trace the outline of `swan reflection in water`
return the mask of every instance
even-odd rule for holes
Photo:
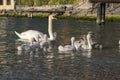
[[[27,55],[28,56],[29,54],[29,57],[34,57],[32,56],[37,57],[38,57],[38,52],[39,54],[38,49],[34,50],[33,50],[28,47],[28,50],[27,47],[25,45],[20,45],[18,46],[17,47],[17,55],[19,56],[23,55]],[[26,47],[26,51],[25,48],[25,46]]]
[[[28,42],[24,40],[24,41],[20,39],[18,40],[16,40],[16,46],[15,44],[17,51],[17,55],[20,55],[18,56],[23,55],[30,55],[28,56],[32,57],[34,53],[36,57],[37,56],[40,49],[40,45],[37,43],[31,44]]]
[[[90,50],[86,50],[88,51],[85,51],[81,53],[79,53],[83,56],[88,57],[86,58],[91,58],[92,56],[92,51]]]

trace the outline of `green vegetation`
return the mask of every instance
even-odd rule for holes
[[[31,6],[35,6],[48,5],[53,5],[66,4],[78,4],[79,0],[18,0],[17,3],[19,5],[24,5]]]
[[[29,17],[28,14],[16,14],[10,13],[12,14],[0,14],[0,17]],[[35,14],[34,13],[33,18],[35,17],[40,18],[38,17],[43,18],[47,18],[49,14]]]
[[[91,16],[77,15],[71,16],[67,14],[63,14],[65,15],[61,15],[57,16],[57,18],[62,19],[75,19],[88,20],[96,20],[96,16]],[[29,17],[28,14],[23,14],[25,13],[21,14],[16,14],[12,13],[10,14],[0,14],[0,17]],[[33,19],[34,17],[41,18],[46,18],[50,15],[47,13],[43,13],[45,14],[40,13],[42,14],[33,14]]]
[[[107,16],[106,19],[108,21],[120,21],[120,16]]]
[[[76,15],[72,16],[71,14],[71,16],[67,14],[62,15],[56,17],[58,18],[61,19],[76,19],[80,20],[78,19],[83,20],[91,20],[96,21],[96,16],[94,15],[90,15],[86,16],[82,15]],[[23,14],[25,13],[21,14],[16,14],[12,13],[10,14],[0,14],[0,17],[29,17],[28,14]],[[106,16],[106,21],[120,21],[120,16]],[[40,13],[42,14],[33,14],[33,18],[36,18],[34,17],[39,18],[46,18],[50,15],[47,13],[43,13],[45,14]]]
[[[27,15],[25,14],[0,14],[0,17],[27,17]]]

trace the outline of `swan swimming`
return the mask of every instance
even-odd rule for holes
[[[67,45],[63,46],[61,44],[58,48],[59,52],[64,52],[75,51],[76,50],[74,45],[75,37],[71,37],[71,45]]]
[[[44,35],[43,33],[36,30],[27,30],[27,31],[20,33],[19,33],[15,31],[15,34],[21,39],[26,39],[30,41],[31,42],[37,41],[38,43],[39,39],[42,39]]]
[[[83,35],[83,37],[79,39],[79,40],[74,42],[74,43],[76,50],[79,50],[79,47],[84,44],[85,46],[87,41],[86,40],[86,35]]]
[[[79,50],[91,50],[92,48],[91,42],[90,39],[91,41],[92,32],[88,32],[87,36],[86,37],[87,44],[81,44],[79,48]]]
[[[27,39],[32,42],[37,41],[37,42],[42,39],[44,38],[44,34],[42,32],[35,30],[27,30],[27,31],[20,33],[19,33],[15,31],[15,33],[19,38],[23,39]],[[52,20],[57,18],[55,18],[55,15],[54,15],[50,15],[48,19],[48,28],[49,38],[50,36],[49,40],[55,40],[52,30]]]
[[[81,51],[95,49],[102,49],[103,48],[102,44],[95,42],[93,42],[92,38],[91,38],[93,34],[94,36],[94,33],[90,31],[91,32],[87,32],[89,33],[85,36],[84,34],[83,39],[78,40],[80,41],[75,41],[75,44],[76,50]]]

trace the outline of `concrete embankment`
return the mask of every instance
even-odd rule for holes
[[[97,7],[96,4],[93,8],[93,6],[88,8],[83,8],[83,5],[81,8],[81,4],[77,5],[46,5],[38,7],[36,6],[32,7],[24,6],[18,6],[17,5],[16,10],[12,10],[6,11],[7,10],[0,11],[1,12],[0,16],[15,17],[27,17],[29,16],[30,18],[30,13],[27,11],[30,10],[41,11],[39,10],[43,11],[41,10],[46,11],[60,11],[62,10],[66,12],[61,16],[59,17],[62,18],[70,18],[83,19],[90,20],[88,19],[92,20],[95,20],[96,18],[97,11]],[[113,7],[107,7],[106,5],[106,17],[107,15],[106,19],[111,20],[120,20],[120,12],[119,14],[120,9],[120,5],[117,5]],[[32,14],[32,17],[46,17],[50,14],[48,13],[44,13],[44,14],[39,12],[39,13],[36,12]]]

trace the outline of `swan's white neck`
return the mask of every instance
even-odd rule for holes
[[[50,16],[48,19],[48,31],[50,39],[54,39],[52,28],[52,20]]]

